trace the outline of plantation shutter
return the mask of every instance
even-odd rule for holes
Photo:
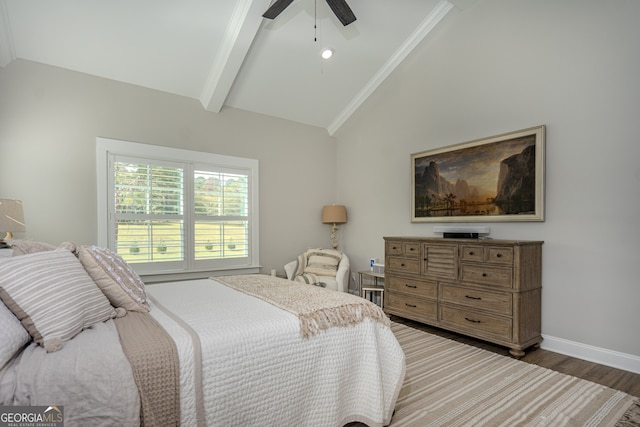
[[[213,269],[242,267],[251,264],[251,169],[155,160],[119,155],[110,155],[110,188],[112,193],[109,198],[111,247],[141,274],[150,274],[181,271],[200,271]]]
[[[208,168],[200,166],[194,172],[194,199],[195,261],[248,258],[249,254],[249,174],[247,170],[235,169]]]
[[[164,263],[164,269],[182,269],[186,266],[185,251],[185,164],[118,156],[114,156],[113,167],[114,235],[117,253],[129,263],[135,264],[152,263]]]

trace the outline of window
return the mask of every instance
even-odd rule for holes
[[[108,139],[97,138],[99,244],[115,251],[143,275],[158,274],[204,272],[215,270],[248,269],[252,272],[258,268],[257,199],[258,162],[254,160]]]

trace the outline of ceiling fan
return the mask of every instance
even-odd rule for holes
[[[356,17],[346,2],[346,0],[325,0],[336,16],[344,26],[346,26],[355,21]],[[285,9],[291,4],[293,0],[276,0],[267,10],[262,16],[269,19],[274,19]]]

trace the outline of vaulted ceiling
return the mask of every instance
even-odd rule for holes
[[[197,99],[207,111],[219,112],[226,106],[259,113],[325,128],[332,135],[421,40],[425,38],[453,7],[463,8],[473,0],[347,0],[358,20],[343,27],[324,0],[296,0],[274,20],[265,19],[261,15],[272,3],[268,0],[0,0],[0,68],[18,58],[38,62]],[[331,47],[335,53],[330,60],[321,60],[320,53],[324,47]]]

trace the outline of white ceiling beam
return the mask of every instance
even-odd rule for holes
[[[0,68],[4,67],[11,62],[16,59],[16,57],[7,9],[5,0],[0,0]]]
[[[441,0],[420,25],[376,73],[369,81],[347,105],[328,127],[326,131],[332,136],[392,72],[406,57],[435,27],[453,7],[454,5],[446,0]]]
[[[220,112],[252,43],[263,22],[262,14],[270,4],[270,0],[241,0],[237,3],[226,30],[224,40],[218,54],[214,59],[212,66],[200,97],[200,101],[206,110],[214,112]]]

